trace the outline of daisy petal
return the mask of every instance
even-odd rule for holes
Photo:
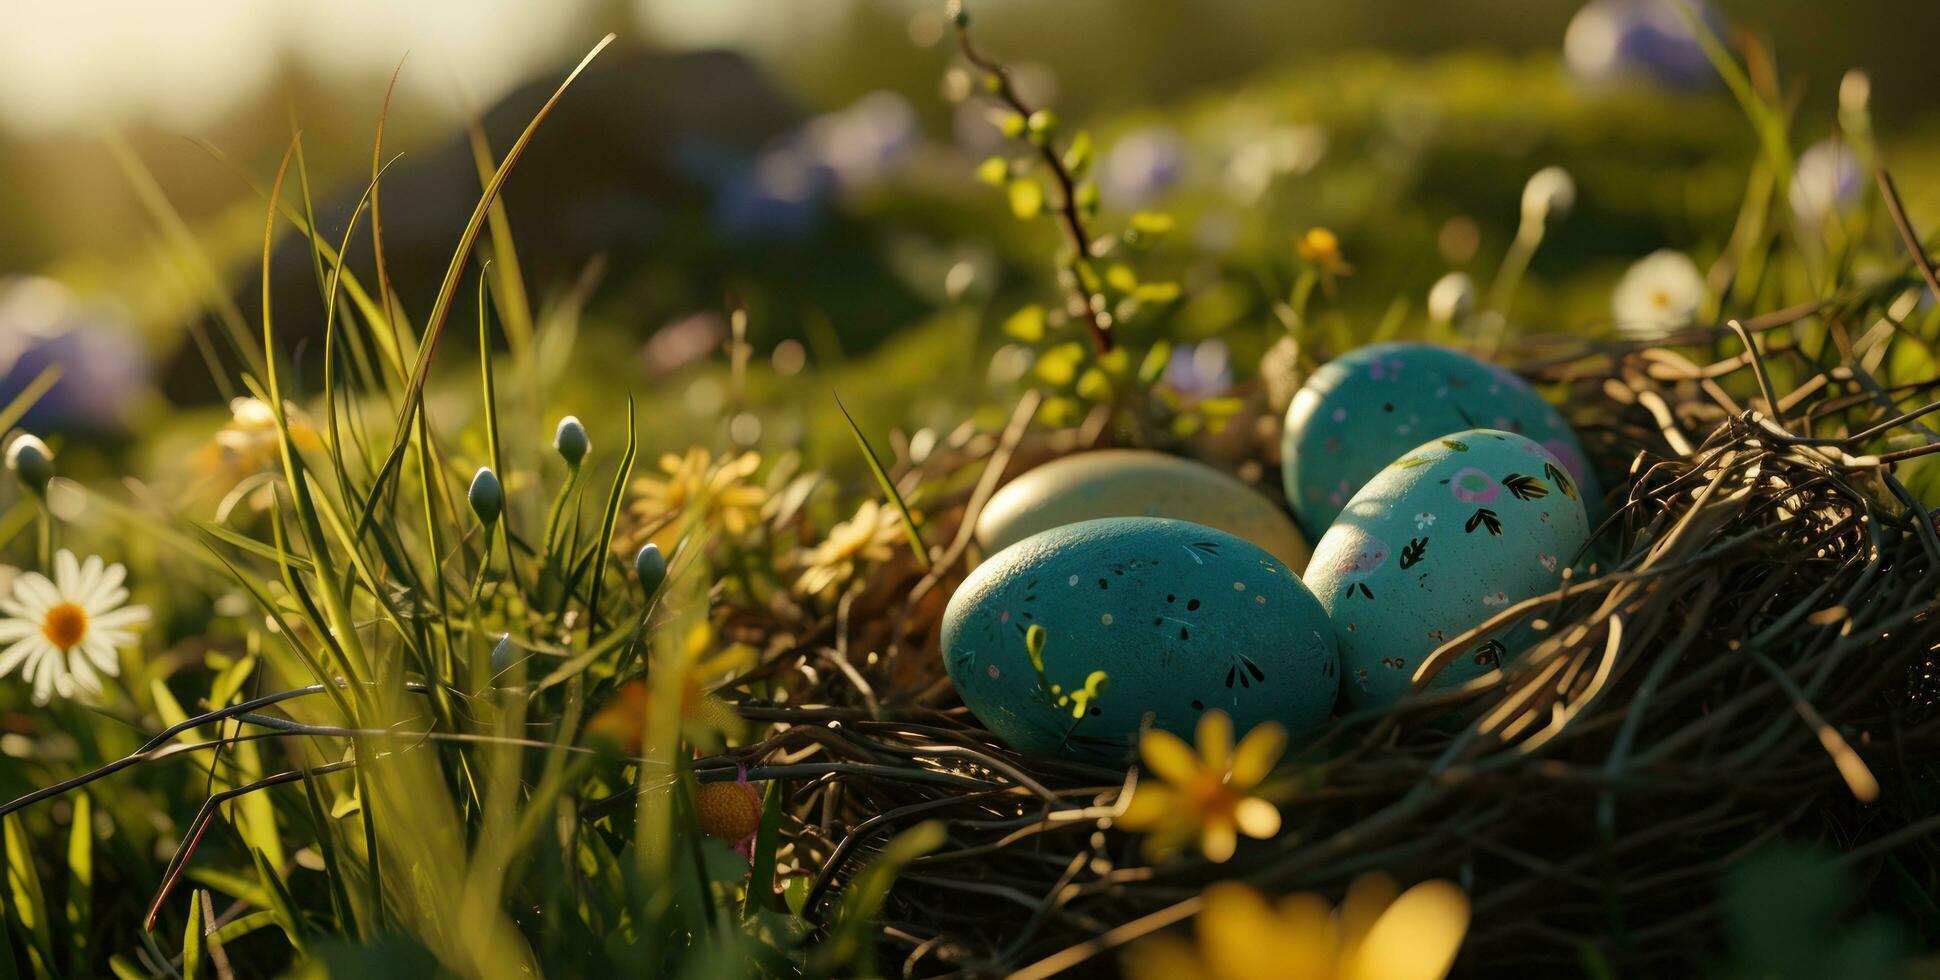
[[[126,577],[126,571],[125,566],[119,563],[108,565],[94,589],[96,596],[105,595],[122,586]]]
[[[7,643],[33,635],[39,632],[39,624],[23,619],[0,620],[0,643]]]
[[[45,641],[37,635],[31,635],[0,651],[0,677],[10,673],[24,661],[28,659]]]
[[[71,690],[91,696],[98,696],[102,690],[102,685],[98,675],[86,656],[78,650],[69,654],[67,660]]]
[[[55,555],[55,585],[62,596],[73,596],[78,594],[78,582],[80,574],[79,562],[73,552],[63,548]]]
[[[49,647],[41,655],[34,658],[31,668],[34,672],[34,687],[32,699],[35,704],[42,705],[49,703],[56,688],[57,676],[63,673],[57,664],[58,654]],[[64,681],[64,675],[59,680]]]
[[[62,601],[62,595],[46,577],[36,572],[30,572],[19,575],[14,584],[14,599],[28,609],[31,617],[36,619],[48,608]]]
[[[127,626],[148,622],[152,616],[146,606],[136,605],[100,612],[93,615],[91,625],[99,629],[119,629]]]
[[[81,565],[74,595],[84,601],[95,593],[101,580],[103,569],[103,561],[99,556],[90,555]]]
[[[77,659],[82,655],[103,673],[109,676],[119,676],[119,660],[114,647],[96,634],[85,639],[75,650],[70,652],[71,658]]]

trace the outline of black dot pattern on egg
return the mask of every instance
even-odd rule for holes
[[[945,623],[946,664],[970,708],[999,734],[1028,750],[1073,753],[1072,732],[1094,732],[1108,743],[1133,737],[1147,713],[1155,726],[1189,738],[1199,715],[1214,708],[1229,712],[1241,732],[1268,719],[1302,730],[1325,720],[1338,685],[1332,632],[1313,597],[1281,563],[1241,540],[1188,523],[1144,517],[1087,522],[1043,533],[1005,552],[1008,568],[980,568],[953,596]],[[1108,673],[1106,691],[1074,721],[1072,709],[1046,693],[1080,691],[1094,669]],[[1047,633],[1041,686],[1019,634],[1025,606]],[[1006,718],[1030,729],[1021,736],[984,716],[1002,703]]]

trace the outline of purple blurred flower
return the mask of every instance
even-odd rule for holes
[[[139,338],[126,320],[110,309],[80,302],[64,286],[50,279],[32,276],[0,279],[0,407],[5,405],[27,388],[50,365],[60,365],[60,380],[25,414],[24,426],[42,432],[65,430],[113,431],[123,428],[131,403],[147,388],[151,364]]]
[[[714,204],[716,226],[730,239],[796,241],[807,237],[819,227],[826,212],[832,177],[827,168],[796,143],[766,150],[750,165],[728,174],[716,193]]]
[[[1182,177],[1186,166],[1186,146],[1175,130],[1166,126],[1151,126],[1127,133],[1116,141],[1100,162],[1098,173],[1099,186],[1107,203],[1124,208],[1137,208],[1149,203],[1176,185]]]
[[[820,116],[807,125],[806,141],[817,159],[832,172],[836,180],[843,185],[867,184],[878,180],[902,163],[919,141],[917,118],[907,99],[893,92],[880,91],[867,94],[846,108]]]
[[[1800,219],[1807,224],[1815,225],[1833,213],[1843,211],[1858,201],[1865,185],[1859,158],[1851,149],[1838,140],[1828,139],[1815,144],[1805,150],[1798,159],[1789,193],[1789,203]]]
[[[1164,383],[1182,393],[1201,397],[1220,394],[1230,388],[1233,383],[1230,355],[1227,347],[1221,340],[1213,339],[1196,344],[1181,344],[1171,351],[1162,379]]]
[[[1639,77],[1678,89],[1696,89],[1714,85],[1718,77],[1699,40],[1676,7],[1679,0],[1593,0],[1574,15],[1564,39],[1564,57],[1571,71],[1581,80],[1600,85]],[[1705,0],[1690,0],[1691,6],[1715,35],[1724,34],[1724,21]]]

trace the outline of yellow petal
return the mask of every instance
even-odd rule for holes
[[[1138,785],[1128,803],[1126,810],[1116,821],[1117,825],[1128,830],[1141,830],[1158,826],[1168,817],[1176,814],[1177,794],[1164,784],[1155,780],[1148,780]]]
[[[1148,771],[1166,781],[1179,785],[1187,784],[1195,778],[1199,767],[1199,760],[1190,747],[1177,736],[1159,729],[1148,729],[1140,738],[1140,751]]]
[[[1269,774],[1284,752],[1287,740],[1287,730],[1278,723],[1268,722],[1256,726],[1242,739],[1234,755],[1231,785],[1242,791],[1258,785]]]
[[[1222,863],[1231,858],[1236,850],[1237,836],[1236,830],[1228,817],[1208,815],[1201,833],[1201,850],[1207,858],[1216,863]]]
[[[1136,943],[1127,950],[1121,962],[1125,975],[1132,980],[1212,980],[1213,976],[1196,956],[1190,943],[1178,937],[1170,935],[1157,935]]]
[[[1235,810],[1235,821],[1240,831],[1255,839],[1267,839],[1278,833],[1282,819],[1273,804],[1256,797],[1249,797],[1240,801]]]
[[[1401,895],[1375,923],[1344,972],[1348,980],[1440,980],[1447,975],[1467,929],[1470,911],[1466,895],[1455,885],[1441,879],[1418,884]]]
[[[1233,749],[1233,731],[1230,718],[1223,711],[1213,710],[1202,715],[1197,725],[1196,738],[1201,756],[1207,769],[1222,778],[1228,770]]]
[[[1309,978],[1332,977],[1338,965],[1340,939],[1332,908],[1324,898],[1309,892],[1283,897],[1277,905],[1277,920],[1271,930],[1263,935],[1271,937],[1279,976]]]
[[[1275,934],[1278,926],[1269,903],[1261,894],[1246,885],[1230,881],[1211,885],[1203,894],[1203,907],[1195,922],[1201,953],[1212,972],[1223,978],[1257,978],[1279,975],[1280,966],[1272,960],[1270,938]]]
[[[1399,893],[1399,886],[1391,877],[1381,871],[1362,874],[1350,885],[1339,909],[1344,955],[1351,955]]]

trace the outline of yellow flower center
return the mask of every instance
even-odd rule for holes
[[[1668,309],[1671,303],[1671,298],[1667,290],[1660,289],[1651,293],[1649,298],[1652,305],[1659,309]]]
[[[43,635],[50,643],[63,652],[70,650],[86,636],[89,623],[88,615],[82,607],[70,602],[64,602],[49,608],[40,627]]]
[[[1203,769],[1184,789],[1185,794],[1203,815],[1229,814],[1237,809],[1238,799],[1226,782],[1222,774]]]

